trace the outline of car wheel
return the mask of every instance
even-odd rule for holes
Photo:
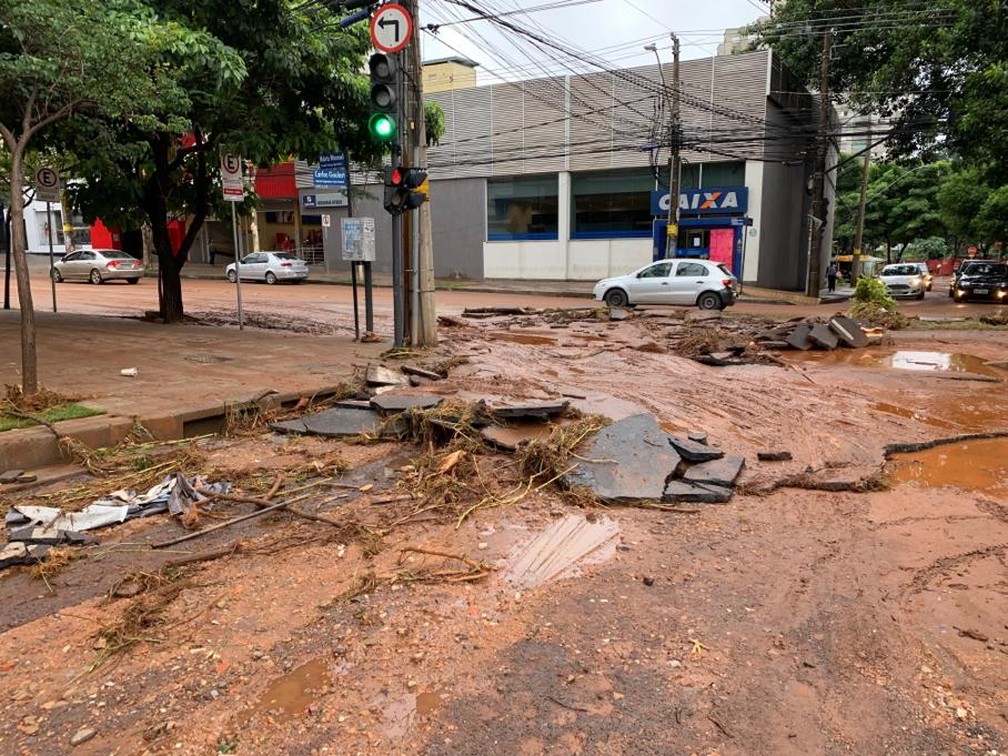
[[[100,272],[96,269],[92,269],[89,276],[89,281],[93,284],[97,285],[103,283],[103,279]]]
[[[53,280],[57,283],[62,283],[64,279],[63,278],[59,270],[54,267],[51,271],[51,276]]]
[[[922,289],[918,294],[916,298],[919,300],[923,300],[925,297],[925,291]]]
[[[232,269],[227,272],[227,277],[228,281],[232,283],[236,283],[237,279],[237,273]]]
[[[720,296],[713,292],[704,292],[697,298],[697,306],[703,310],[720,310],[723,306]]]
[[[277,277],[272,271],[268,271],[265,276],[265,280],[268,285],[272,285],[277,283]]]
[[[964,297],[958,294],[954,294],[953,297],[953,301],[957,303],[964,301]]]
[[[129,278],[128,280],[127,278],[127,283],[133,285],[138,284],[139,280],[139,278]]]
[[[603,300],[608,307],[626,307],[629,301],[627,294],[621,289],[611,289],[605,293]]]

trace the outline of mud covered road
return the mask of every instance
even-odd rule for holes
[[[553,487],[523,487],[512,456],[467,448],[452,469],[438,447],[391,443],[367,445],[253,432],[197,442],[195,466],[260,494],[281,473],[289,483],[348,468],[339,487],[310,503],[350,529],[278,514],[159,553],[144,546],[183,533],[179,523],[157,516],[102,532],[102,544],[43,580],[21,567],[1,575],[0,681],[9,694],[0,705],[0,750],[11,753],[484,754],[1006,753],[1008,744],[1008,443],[1004,438],[960,442],[887,459],[885,446],[1008,429],[1008,330],[905,330],[865,350],[781,355],[782,363],[713,368],[679,356],[669,346],[683,314],[672,310],[616,322],[551,322],[521,317],[490,319],[442,328],[437,360],[451,360],[450,378],[422,387],[446,397],[510,402],[568,397],[578,409],[615,418],[649,411],[671,432],[706,431],[711,442],[747,459],[740,490],[729,504],[699,506],[694,513],[592,506],[565,497]],[[616,535],[560,576],[531,587],[509,580],[509,569],[528,540],[565,515],[611,524]],[[860,493],[774,486],[792,475],[852,485],[882,471],[886,488]],[[132,639],[107,632],[154,595],[162,599]],[[224,551],[171,579],[158,571],[167,561]],[[790,462],[759,462],[758,451],[791,451]],[[148,593],[122,590],[128,574]],[[458,512],[481,504],[457,529]],[[234,512],[212,512],[202,526]]]

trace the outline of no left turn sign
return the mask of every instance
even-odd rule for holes
[[[411,15],[403,6],[396,3],[387,3],[379,8],[371,18],[370,27],[371,40],[375,48],[386,53],[394,53],[400,51],[407,45],[413,34],[413,21]]]

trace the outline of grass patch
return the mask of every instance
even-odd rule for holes
[[[74,402],[66,402],[37,413],[38,417],[50,423],[93,416],[103,414],[103,412],[83,406]],[[0,409],[0,432],[33,426],[38,424],[30,419],[10,414]]]

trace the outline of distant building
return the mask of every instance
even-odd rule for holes
[[[752,43],[752,37],[748,34],[749,27],[738,27],[725,29],[723,41],[717,47],[717,56],[734,55],[750,51],[750,47]],[[769,20],[769,16],[762,16],[753,23]]]
[[[874,114],[865,114],[848,105],[837,105],[837,113],[840,125],[840,136],[838,140],[838,148],[840,153],[848,155],[860,153],[891,130],[891,125],[889,121],[881,118]],[[870,151],[872,160],[884,160],[889,153],[884,142],[872,146]]]
[[[424,62],[422,76],[423,90],[425,94],[472,88],[476,86],[476,71],[477,63],[468,59],[460,57],[452,57]]]

